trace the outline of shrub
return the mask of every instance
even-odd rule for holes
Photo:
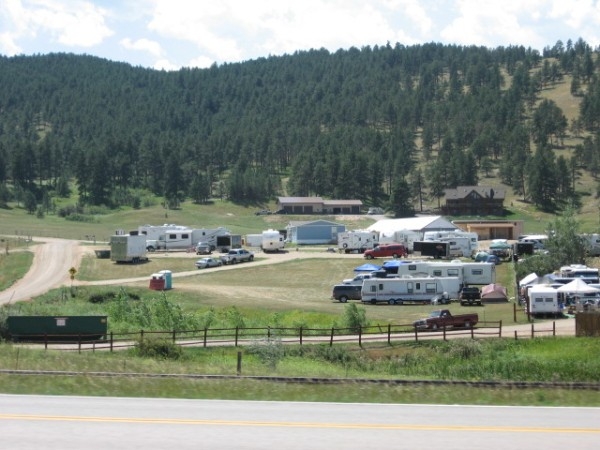
[[[180,358],[183,354],[182,348],[171,341],[161,338],[148,338],[136,342],[136,352],[138,356],[161,359],[171,359],[175,360]]]
[[[283,344],[279,338],[265,338],[265,339],[254,341],[248,348],[248,353],[256,355],[262,363],[273,369],[275,369],[278,363],[284,357],[284,348]]]
[[[366,312],[365,308],[358,307],[355,303],[347,304],[344,310],[343,322],[343,326],[348,329],[353,333],[358,333],[361,328],[367,325]]]

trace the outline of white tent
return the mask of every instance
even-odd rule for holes
[[[557,288],[557,291],[565,293],[580,294],[593,293],[600,292],[600,289],[595,288],[587,284],[579,278],[575,278],[574,280],[568,283]]]

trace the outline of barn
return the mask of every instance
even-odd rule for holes
[[[347,230],[345,225],[325,220],[317,220],[313,221],[291,221],[287,226],[287,241],[301,245],[312,244],[336,244],[338,239],[338,234]]]

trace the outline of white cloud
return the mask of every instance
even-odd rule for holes
[[[158,42],[143,38],[133,41],[129,38],[125,38],[120,41],[120,45],[122,45],[125,49],[130,50],[142,51],[147,52],[155,56],[159,56],[163,53],[161,46]]]

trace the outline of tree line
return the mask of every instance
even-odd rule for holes
[[[367,204],[385,205],[399,216],[411,215],[427,198],[440,200],[446,188],[477,184],[482,174],[497,169],[504,183],[541,208],[554,209],[578,203],[574,185],[580,170],[589,170],[595,178],[600,168],[598,128],[600,121],[599,53],[581,39],[548,47],[541,52],[520,46],[491,48],[435,44],[405,46],[400,44],[331,51],[318,49],[201,69],[185,68],[174,72],[156,71],[84,55],[62,54],[0,57],[0,205],[17,200],[31,212],[49,209],[53,198],[69,196],[75,188],[79,205],[143,207],[145,195],[162,196],[167,207],[176,207],[187,198],[202,203],[214,196],[252,205],[282,195],[361,199]],[[542,91],[571,77],[570,95],[581,97],[579,117],[570,124],[554,101],[541,98]],[[567,133],[583,138],[571,157],[555,156]]]

